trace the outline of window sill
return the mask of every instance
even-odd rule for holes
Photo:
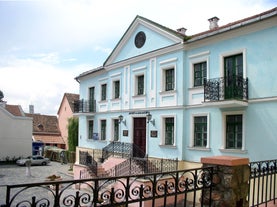
[[[106,140],[92,139],[87,139],[87,141],[92,142],[99,142],[106,143],[108,141]]]
[[[101,104],[102,103],[103,104],[108,102],[108,100],[99,100],[101,101],[97,102]]]
[[[188,147],[189,150],[196,151],[211,151],[211,148],[201,147]]]
[[[161,95],[174,94],[178,91],[174,90],[170,90],[168,91],[160,91],[159,94]]]
[[[174,145],[168,145],[160,144],[159,146],[163,148],[167,148],[176,149],[178,148]]]
[[[120,99],[122,98],[120,98],[115,98],[110,100],[113,102],[122,100]]]
[[[195,86],[197,87],[192,87],[188,89],[190,90],[204,90],[204,86]]]
[[[220,152],[225,153],[232,153],[245,154],[249,151],[246,150],[236,149],[220,149],[219,148]]]
[[[131,97],[136,99],[137,98],[145,98],[147,96],[144,94],[140,94],[142,95],[134,95]]]

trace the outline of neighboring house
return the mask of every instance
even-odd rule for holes
[[[33,113],[25,113],[27,117],[29,117],[33,118],[33,141],[36,142],[43,142],[45,147],[46,146],[55,146],[59,148],[65,149],[65,143],[63,139],[62,138],[61,133],[59,129],[58,120],[56,116],[48,115],[44,115]]]
[[[9,105],[4,102],[0,102],[0,144],[0,160],[15,159],[15,158],[24,157],[28,156],[32,154],[32,118],[26,117],[20,105]]]
[[[134,143],[147,155],[154,158],[175,158],[192,162],[199,162],[201,157],[220,155],[247,157],[252,161],[277,158],[277,83],[276,79],[277,59],[277,7],[263,13],[222,26],[218,26],[218,17],[210,18],[210,30],[190,36],[185,35],[186,29],[182,28],[175,31],[140,16],[136,17],[102,66],[80,74],[76,79],[80,84],[80,96],[79,107],[75,109],[75,113],[79,118],[79,148],[85,150],[90,149],[102,149],[112,141]]]
[[[63,97],[57,114],[58,114],[58,123],[61,134],[62,137],[66,145],[66,149],[68,149],[68,127],[67,129],[68,123],[68,119],[72,117],[73,117],[74,107],[74,102],[79,100],[79,94],[65,93]]]

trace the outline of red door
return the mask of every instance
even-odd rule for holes
[[[146,148],[146,118],[144,117],[140,118],[134,118],[134,136],[133,134],[134,139],[133,156],[136,157],[143,157],[145,156]],[[137,146],[140,150],[139,150],[135,147]]]

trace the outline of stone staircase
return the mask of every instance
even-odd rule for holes
[[[127,159],[114,157],[110,157],[103,163],[98,163],[97,170],[97,177],[106,177],[110,176],[110,174],[109,172],[117,165],[125,161]],[[96,177],[94,173],[88,168],[87,169],[87,170],[91,177]]]

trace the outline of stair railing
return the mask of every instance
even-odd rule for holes
[[[150,173],[165,172],[178,170],[178,159],[158,159],[152,160],[148,159],[148,157],[144,158],[130,157],[130,158],[119,164],[110,169],[108,173],[111,176],[121,176],[130,175],[143,174]]]
[[[123,158],[138,157],[145,157],[145,152],[144,152],[136,145],[132,143],[122,142],[116,142],[114,141],[109,144],[102,149],[102,159],[103,161],[109,157],[110,156],[116,157],[115,156]]]
[[[79,151],[79,163],[83,165],[85,165],[89,168],[87,169],[96,176],[97,176],[97,169],[98,165],[97,163],[91,155],[87,152],[83,151]]]

